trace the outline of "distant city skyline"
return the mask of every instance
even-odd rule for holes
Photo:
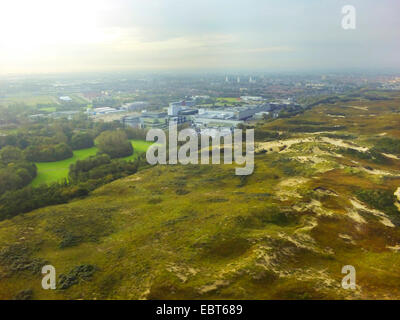
[[[163,1],[149,0],[57,0],[1,0],[0,5],[0,74],[122,71],[165,70],[194,71],[255,70],[276,72],[366,70],[387,71],[400,70],[400,21],[399,17],[400,3],[396,0],[375,1],[371,0],[332,0],[328,1],[308,0],[256,0],[240,1],[236,0],[200,1],[167,0]],[[357,22],[355,30],[344,30],[341,26],[342,14],[341,10],[344,5],[352,5],[356,8]]]

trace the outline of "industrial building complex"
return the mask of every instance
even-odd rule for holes
[[[122,104],[121,108],[111,108],[107,107],[91,109],[86,110],[88,115],[101,118],[108,115],[120,114],[117,118],[111,117],[112,121],[119,120],[126,126],[137,128],[155,128],[166,129],[170,123],[183,124],[187,124],[198,131],[202,131],[210,129],[217,129],[222,132],[228,130],[232,130],[246,121],[263,119],[266,116],[277,117],[282,109],[290,105],[296,105],[291,100],[268,102],[260,97],[255,97],[241,96],[242,105],[226,107],[208,108],[201,105],[197,106],[196,102],[196,98],[170,103],[168,107],[161,111],[147,111],[148,104],[142,101]]]

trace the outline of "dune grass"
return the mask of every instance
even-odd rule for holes
[[[360,200],[368,209],[359,209],[352,203],[357,197],[357,190],[384,190],[393,193],[400,186],[399,167],[397,160],[381,164],[382,170],[394,172],[396,176],[370,174],[358,169],[347,155],[336,157],[338,147],[328,145],[319,137],[327,134],[321,133],[311,142],[301,142],[288,148],[283,152],[269,152],[255,155],[255,170],[251,176],[235,176],[235,165],[157,165],[98,188],[87,197],[64,204],[44,208],[0,222],[0,299],[12,299],[19,293],[31,290],[33,299],[256,299],[400,299],[399,255],[397,247],[400,241],[398,217],[388,216],[396,226],[387,226],[367,207],[376,205],[380,197],[370,191],[367,198]],[[398,113],[389,113],[390,107],[399,112],[400,98],[387,105],[366,105],[380,117],[363,116],[366,111],[348,107],[315,107],[295,119],[305,123],[332,122],[327,113],[335,109],[346,112],[347,119],[339,117],[335,124],[344,125],[350,121],[344,134],[357,136],[353,143],[367,141],[383,132],[392,137],[397,137],[400,118]],[[64,289],[59,288],[59,277],[83,266],[95,266],[93,276]],[[40,267],[48,263],[56,268],[58,290],[42,290]],[[341,283],[344,276],[341,272],[343,265],[354,265],[357,271],[357,290],[343,290]],[[264,124],[256,129],[270,131],[273,126],[289,127],[299,125],[287,119],[279,119]],[[311,134],[297,133],[301,140]],[[138,144],[135,151],[139,152],[143,144]],[[370,161],[369,166],[378,166]]]
[[[73,157],[61,161],[53,162],[46,162],[36,163],[37,168],[38,172],[37,176],[32,183],[32,186],[38,186],[42,184],[47,184],[64,180],[62,179],[67,179],[70,165],[80,160],[96,155],[98,151],[98,147],[94,147],[86,149],[78,150],[73,152]],[[124,160],[129,161],[133,160],[137,158],[139,154],[144,153],[151,144],[152,143],[144,141],[138,140],[131,140],[132,145],[134,149],[134,153],[130,156],[122,158]]]

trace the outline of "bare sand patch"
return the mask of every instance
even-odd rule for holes
[[[351,149],[354,149],[361,152],[365,152],[369,150],[369,148],[365,147],[361,147],[354,144],[350,144],[345,142],[345,141],[338,139],[331,138],[327,137],[321,137],[321,140],[324,142],[331,144],[335,146],[340,147]]]
[[[390,159],[400,160],[400,158],[395,155],[392,154],[382,153],[385,157],[392,158]]]
[[[135,176],[133,177],[128,179],[125,181],[132,182],[139,181],[143,178],[139,176]]]
[[[350,235],[344,234],[338,234],[339,238],[345,241],[346,242],[353,244],[355,244],[354,240],[353,239]]]
[[[351,209],[347,211],[347,216],[356,222],[362,224],[366,224],[366,222],[364,218],[355,210],[353,209]]]
[[[395,245],[397,246],[386,246],[386,248],[396,252],[400,252],[400,245]]]
[[[286,151],[293,145],[303,143],[317,142],[318,140],[335,146],[350,149],[354,149],[361,152],[365,152],[369,150],[369,148],[359,146],[355,144],[351,144],[339,139],[337,139],[326,137],[316,137],[318,138],[310,137],[305,138],[300,138],[284,140],[279,140],[268,142],[261,143],[257,143],[255,150],[257,152],[264,150],[268,152],[281,152]],[[336,154],[323,152],[317,146],[316,148],[317,154],[321,155],[323,154],[327,154],[336,156]],[[317,132],[312,135],[318,134]]]
[[[369,208],[364,204],[354,199],[351,199],[350,201],[355,209],[360,210],[368,212],[379,218],[380,222],[384,225],[388,227],[395,227],[395,226],[388,217],[387,215],[382,212],[375,209],[371,209]]]
[[[297,156],[299,157],[294,157],[292,158],[300,162],[301,163],[313,162],[311,158],[313,157],[311,156]]]
[[[293,209],[297,211],[298,212],[302,212],[310,210],[314,212],[319,216],[331,216],[335,213],[323,207],[321,202],[317,200],[313,199],[308,203],[303,203],[293,206]]]
[[[400,186],[395,192],[394,194],[398,199],[399,203],[400,201]]]
[[[303,184],[309,181],[310,179],[302,177],[296,177],[292,178],[286,179],[278,184],[278,187],[295,187],[299,185]]]
[[[315,139],[307,138],[296,138],[298,139],[278,140],[269,142],[259,143],[257,144],[256,151],[260,151],[264,150],[269,151],[280,152],[290,147],[295,144],[302,143],[313,142],[314,140]]]
[[[390,172],[382,170],[376,169],[368,169],[363,167],[359,167],[359,169],[370,174],[374,175],[391,176],[395,176],[397,175]]]
[[[348,107],[360,110],[367,111],[368,111],[368,107],[364,106],[348,106]]]
[[[200,294],[203,294],[218,290],[219,289],[223,287],[229,286],[230,282],[226,280],[217,280],[211,284],[207,285],[204,286],[199,289]]]
[[[400,211],[400,186],[395,192],[394,194],[397,198],[397,202],[395,204],[399,211]]]
[[[285,180],[279,183],[276,187],[276,197],[282,201],[290,200],[288,199],[292,198],[297,198],[301,199],[302,197],[301,195],[296,192],[297,187],[311,180],[303,177],[295,177],[293,178],[285,179]]]
[[[176,275],[182,282],[186,282],[189,277],[195,275],[199,272],[195,269],[190,267],[184,266],[180,266],[175,264],[171,264],[167,266],[167,270],[172,273]]]

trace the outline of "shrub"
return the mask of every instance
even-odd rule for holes
[[[359,190],[355,192],[358,199],[366,203],[372,207],[378,210],[382,211],[387,214],[396,216],[400,215],[395,204],[397,200],[395,194],[394,196],[394,191],[386,190],[366,190]]]
[[[380,139],[376,141],[375,145],[375,149],[380,152],[392,154],[400,155],[400,139],[393,139],[386,137]]]
[[[37,162],[51,162],[63,160],[67,159],[73,156],[72,149],[65,143],[59,143],[61,144],[53,145],[29,146],[25,151],[25,156],[28,161]]]
[[[71,139],[71,143],[70,144],[73,150],[77,150],[81,149],[90,148],[94,146],[94,140],[92,136],[90,134],[82,132],[81,132],[74,134]]]
[[[13,146],[6,146],[0,150],[0,161],[7,164],[13,162],[21,161],[24,160],[24,156],[22,151],[18,148]]]
[[[57,287],[62,290],[68,289],[70,287],[82,281],[86,281],[91,280],[92,277],[97,268],[96,267],[92,265],[88,265],[84,264],[85,265],[80,265],[75,267],[67,274],[61,274],[59,278],[59,282]]]
[[[133,149],[132,145],[123,131],[119,130],[117,131],[106,131],[100,134],[97,140],[97,144],[99,149],[101,153],[108,154],[112,158],[119,158],[129,156],[133,154]]]
[[[19,163],[10,164],[6,167],[0,170],[0,195],[8,191],[13,191],[24,187],[28,185],[36,177],[37,173],[37,169],[35,164],[24,162]]]
[[[33,297],[33,290],[31,289],[25,289],[27,290],[22,290],[18,292],[14,298],[14,300],[31,300]]]

